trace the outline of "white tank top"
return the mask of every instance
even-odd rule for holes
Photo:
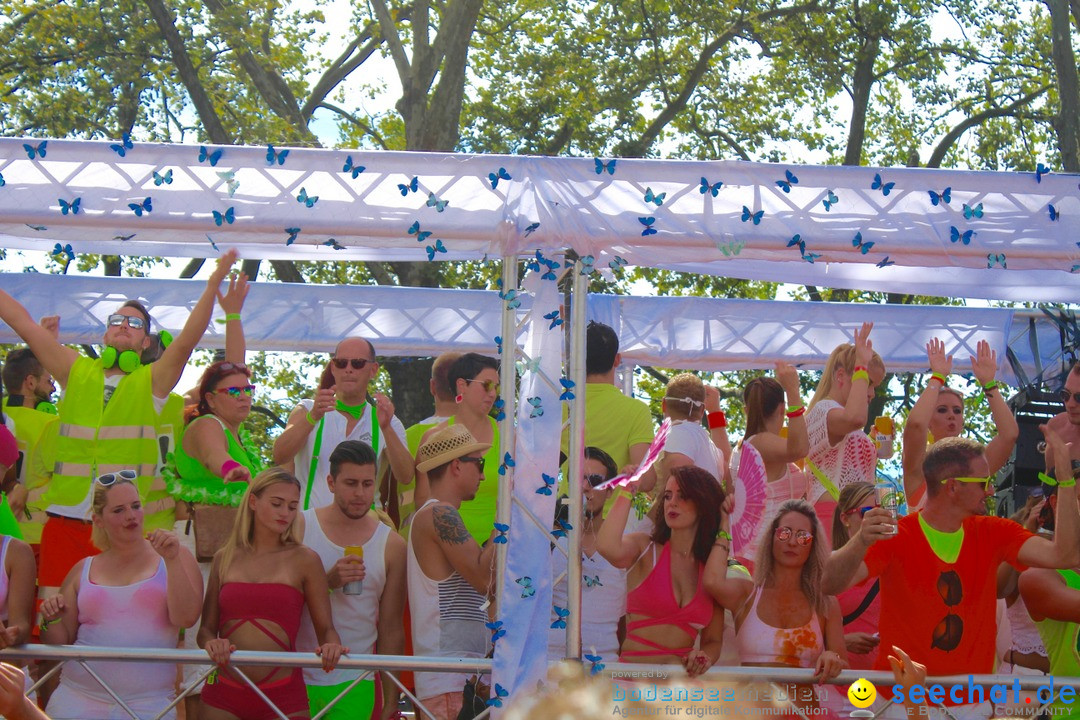
[[[343,644],[359,655],[375,653],[380,600],[386,583],[385,546],[390,529],[380,521],[372,536],[363,544],[365,573],[361,595],[347,595],[340,589],[333,590],[330,595],[333,622]],[[325,570],[329,570],[344,554],[344,548],[327,539],[318,521],[315,509],[303,511],[305,526],[303,543],[318,554]],[[306,668],[304,672],[306,684],[325,686],[350,682],[364,673],[358,669],[337,669],[330,673],[314,668]],[[305,602],[296,644],[300,652],[313,652],[318,644],[308,609]]]
[[[487,601],[455,570],[445,579],[433,580],[423,572],[416,557],[411,533],[407,550],[407,579],[413,638],[413,655],[418,656],[485,658],[489,647],[490,633],[485,626],[487,615],[482,607]],[[449,692],[461,692],[468,675],[459,673],[416,673],[415,680],[418,698],[423,699]],[[432,497],[417,512],[438,501]]]
[[[9,578],[6,567],[6,557],[10,544],[11,537],[4,535],[2,542],[2,548],[0,548],[0,619],[6,624],[8,620],[7,602],[9,587]]]

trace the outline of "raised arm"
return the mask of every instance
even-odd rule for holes
[[[155,397],[164,398],[171,392],[177,383],[192,353],[205,332],[210,320],[211,314],[220,284],[224,280],[237,257],[236,250],[229,250],[220,258],[216,267],[208,280],[207,285],[188,318],[182,330],[154,364],[152,373],[153,393]]]
[[[395,409],[389,397],[384,394],[380,393],[374,396],[376,412],[376,417],[380,430],[380,435],[385,443],[385,449],[394,478],[405,481],[408,485],[412,483],[415,471],[415,464],[412,456],[403,438],[404,430],[400,436],[393,424]]]
[[[295,457],[304,446],[308,437],[326,413],[332,410],[336,403],[335,389],[331,388],[317,388],[310,412],[305,404],[298,404],[290,414],[286,427],[274,442],[272,456],[274,464],[286,467],[293,465]],[[300,472],[307,472],[304,467]]]
[[[1052,542],[1037,536],[1030,537],[1020,548],[1017,559],[1019,563],[1031,567],[1054,568],[1066,568],[1080,565],[1080,512],[1078,512],[1076,483],[1073,474],[1069,449],[1060,435],[1045,425],[1039,425],[1047,444],[1047,455],[1053,459],[1058,486],[1058,497],[1055,518],[1055,534]]]
[[[174,533],[159,529],[148,534],[147,538],[156,553],[164,559],[166,570],[166,594],[169,623],[178,628],[192,627],[199,619],[203,596],[203,586],[202,579],[197,563],[189,551],[181,546],[177,537]]]
[[[384,550],[384,565],[386,569],[386,581],[380,601],[377,628],[376,653],[386,655],[404,655],[405,639],[403,620],[403,609],[407,598],[406,587],[406,543],[397,533],[390,532]],[[383,710],[380,720],[388,720],[396,714],[400,695],[400,690],[389,675],[384,673],[382,678]]]
[[[596,549],[609,563],[620,569],[630,568],[647,545],[648,537],[641,533],[624,533],[630,512],[632,492],[625,488],[617,488],[614,500],[597,536]]]
[[[241,317],[241,313],[249,288],[247,276],[243,272],[231,274],[227,292],[223,295],[220,290],[216,290],[218,303],[225,314],[225,360],[234,363],[244,363],[246,354],[246,344]]]
[[[706,589],[718,606],[736,613],[753,590],[753,582],[747,577],[731,577],[728,572],[728,560],[731,555],[730,514],[734,507],[734,497],[729,495],[725,500],[721,513],[720,532],[714,543],[706,564],[703,576],[703,582]]]
[[[46,328],[34,321],[24,307],[7,293],[0,289],[0,319],[15,331],[27,344],[37,359],[61,386],[66,387],[68,376],[71,368],[78,356],[76,351],[61,344],[54,335]]]
[[[877,541],[893,537],[892,532],[886,532],[894,527],[890,511],[876,506],[865,514],[859,531],[841,548],[832,552],[826,564],[821,586],[824,594],[835,595],[864,580],[870,574],[864,560],[868,549]]]
[[[995,383],[997,365],[996,352],[991,349],[987,341],[979,341],[977,348],[977,355],[970,358],[972,370],[988,402],[997,432],[987,445],[985,453],[991,474],[997,473],[1006,464],[1012,453],[1019,435],[1019,428],[1014,416],[1004,399],[1000,388]]]
[[[844,407],[831,410],[827,416],[827,424],[830,445],[837,445],[847,434],[864,428],[867,422],[868,408],[868,395],[869,379],[861,374],[859,378],[855,378],[856,371],[852,370],[851,387]],[[868,339],[874,323],[865,322],[855,334],[854,341],[855,350],[854,367],[867,368],[873,356],[872,342]]]
[[[450,565],[479,593],[486,596],[491,594],[491,586],[494,575],[495,543],[488,541],[482,549],[465,527],[458,510],[448,504],[437,504],[432,506],[431,515],[434,531],[434,538]]]
[[[930,420],[937,404],[939,393],[952,369],[952,356],[945,354],[944,343],[939,339],[933,337],[926,347],[931,377],[907,417],[903,432],[902,463],[905,491],[908,498],[915,498],[925,485],[925,480],[922,470],[922,465],[926,452]]]

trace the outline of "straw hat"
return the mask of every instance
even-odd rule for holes
[[[485,452],[490,448],[492,444],[478,442],[467,428],[460,424],[446,426],[431,436],[418,448],[416,470],[424,472],[476,451]]]

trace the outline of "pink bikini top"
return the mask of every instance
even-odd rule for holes
[[[704,587],[703,579],[704,565],[698,563],[697,589],[694,596],[686,606],[679,606],[674,595],[671,575],[670,544],[664,544],[659,559],[655,560],[655,545],[653,545],[654,568],[643,582],[627,594],[627,615],[642,615],[643,619],[627,622],[627,638],[656,650],[622,651],[621,656],[686,655],[693,647],[668,648],[634,634],[635,630],[660,625],[673,625],[693,637],[712,620],[714,604]]]

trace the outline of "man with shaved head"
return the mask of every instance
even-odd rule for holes
[[[346,338],[339,343],[327,364],[313,399],[302,400],[291,413],[286,428],[273,444],[273,462],[293,471],[302,484],[301,510],[326,506],[333,500],[324,480],[329,475],[329,457],[333,450],[344,440],[358,440],[373,446],[381,464],[388,463],[396,478],[404,478],[411,482],[414,472],[414,463],[407,446],[404,425],[395,417],[393,403],[384,393],[369,397],[367,388],[380,369],[372,342],[362,338]]]

